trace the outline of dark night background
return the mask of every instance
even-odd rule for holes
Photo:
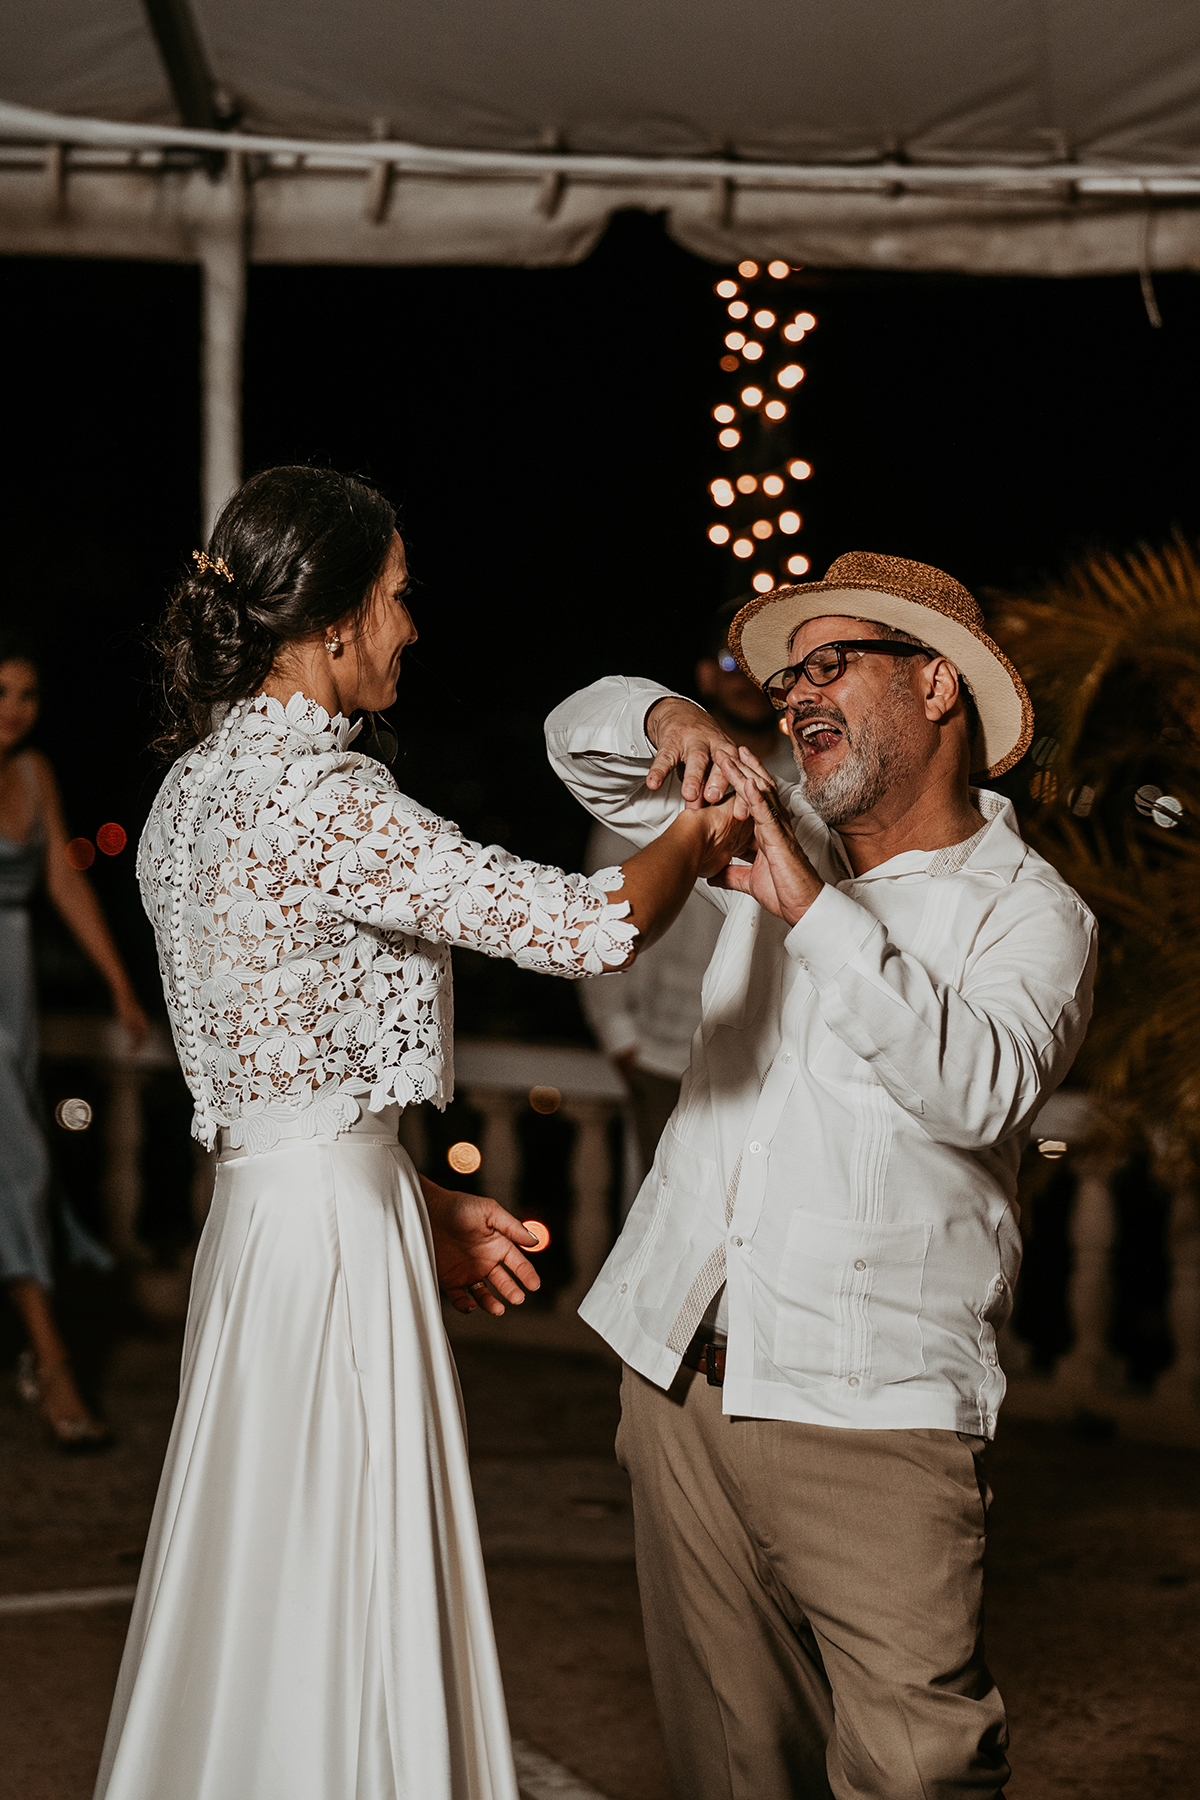
[[[364,472],[400,504],[422,641],[407,659],[397,709],[400,784],[480,836],[548,861],[577,865],[587,828],[546,767],[540,722],[562,695],[606,672],[646,673],[685,688],[712,609],[732,591],[729,555],[707,545],[707,480],[725,471],[709,409],[725,390],[717,365],[726,318],[712,286],[724,272],[674,247],[654,218],[625,214],[586,263],[568,270],[252,268],[246,358],[245,468],[306,459]],[[808,378],[793,401],[792,448],[813,463],[799,540],[816,576],[845,548],[882,550],[942,565],[978,591],[1029,584],[1095,544],[1118,549],[1180,529],[1200,535],[1200,458],[1194,426],[1200,358],[1200,280],[1184,274],[1157,278],[1164,329],[1150,328],[1136,277],[1057,281],[804,274],[794,278],[796,301],[819,319],[802,350]],[[198,271],[182,266],[6,260],[10,468],[2,539],[6,611],[39,631],[50,670],[40,740],[58,766],[72,830],[90,837],[110,818],[128,827],[131,847],[117,859],[98,857],[93,876],[147,1000],[159,1006],[151,940],[135,895],[132,845],[155,789],[153,671],[144,645],[167,584],[198,538]],[[458,963],[458,1026],[467,1033],[581,1036],[573,986],[465,955]],[[49,931],[43,974],[45,1003],[77,1010],[105,1001],[60,932]]]

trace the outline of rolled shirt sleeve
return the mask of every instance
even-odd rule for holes
[[[613,676],[600,679],[563,702],[546,718],[546,742],[550,764],[572,794],[592,815],[640,848],[657,838],[683,807],[680,779],[673,773],[655,793],[645,787],[645,777],[656,753],[645,731],[645,715],[658,700],[674,696],[673,691],[647,678]]]

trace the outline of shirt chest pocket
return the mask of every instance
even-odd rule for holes
[[[774,1360],[780,1368],[815,1381],[839,1380],[852,1388],[897,1382],[920,1375],[925,1369],[920,1319],[924,1270],[932,1230],[929,1224],[867,1224],[795,1210],[789,1223],[779,1275]]]

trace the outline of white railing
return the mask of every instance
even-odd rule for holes
[[[1086,1413],[1114,1421],[1126,1436],[1200,1447],[1200,1202],[1194,1182],[1180,1177],[1172,1190],[1168,1242],[1170,1285],[1167,1314],[1176,1355],[1150,1394],[1133,1392],[1108,1344],[1113,1305],[1113,1252],[1116,1235],[1115,1165],[1081,1151],[1069,1226],[1071,1262],[1066,1299],[1072,1346],[1046,1375],[1032,1372],[1029,1347],[1009,1329],[1002,1334],[1002,1358],[1010,1379],[1008,1412],[1055,1421]],[[625,1130],[626,1163],[613,1169],[610,1126],[626,1112],[623,1084],[605,1057],[587,1048],[543,1046],[496,1040],[459,1040],[456,1046],[457,1093],[482,1119],[480,1148],[486,1190],[511,1209],[520,1200],[522,1164],[519,1120],[534,1087],[555,1087],[561,1097],[559,1113],[573,1128],[566,1211],[571,1278],[555,1297],[554,1310],[511,1311],[504,1321],[450,1315],[454,1335],[501,1333],[509,1341],[597,1349],[600,1343],[574,1312],[611,1246],[611,1194],[618,1179],[629,1198],[631,1131]],[[84,1060],[98,1064],[108,1094],[98,1122],[105,1144],[104,1198],[110,1245],[132,1269],[142,1303],[158,1313],[180,1312],[185,1302],[188,1268],[156,1270],[136,1228],[142,1200],[143,1088],[151,1072],[177,1066],[168,1036],[156,1029],[136,1057],[127,1053],[121,1028],[102,1019],[55,1017],[43,1020],[43,1054],[50,1060]],[[1037,1121],[1037,1136],[1079,1144],[1087,1133],[1089,1103],[1083,1095],[1057,1095]],[[417,1166],[440,1179],[450,1173],[430,1166],[426,1108],[409,1108],[402,1117],[401,1138]],[[202,1224],[212,1187],[212,1160],[196,1148],[192,1189],[192,1218]]]

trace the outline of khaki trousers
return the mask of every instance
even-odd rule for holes
[[[858,1430],[723,1416],[720,1391],[685,1369],[667,1394],[626,1367],[616,1452],[633,1486],[637,1566],[653,1685],[677,1800],[942,1800],[999,1795],[1008,1775],[1004,1706],[982,1658],[982,1563],[987,1492],[979,1467],[983,1441],[940,1430]]]

